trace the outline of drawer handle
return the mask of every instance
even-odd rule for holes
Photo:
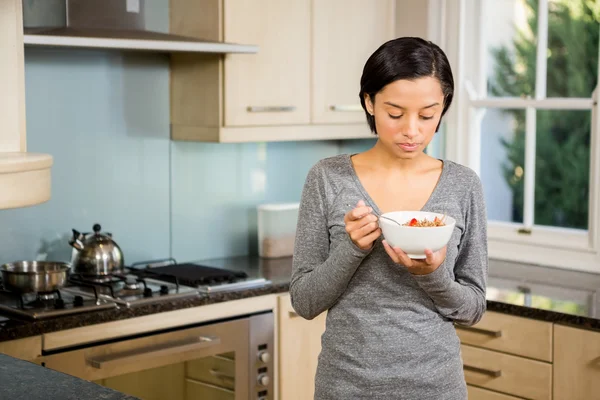
[[[329,107],[331,111],[344,112],[355,112],[362,111],[362,107],[359,105],[332,105]]]
[[[248,106],[247,109],[248,112],[292,112],[296,110],[296,106]]]
[[[235,384],[235,377],[226,374],[217,370],[213,369],[209,370],[210,374],[216,378],[226,381],[231,384]]]
[[[185,339],[137,349],[116,353],[94,357],[87,360],[92,367],[97,369],[108,368],[112,366],[121,365],[127,363],[139,362],[161,356],[185,353],[205,348],[214,346],[220,343],[219,337],[205,336],[196,336],[194,337]]]
[[[464,370],[478,373],[490,376],[496,378],[501,376],[503,371],[499,370],[493,370],[476,367],[464,364],[463,367]]]
[[[203,382],[190,378],[185,378],[187,382],[188,382],[201,387],[210,388],[221,392],[230,395],[235,395],[235,391],[230,389],[225,388],[215,385]]]
[[[482,328],[457,325],[456,326],[455,324],[456,328],[463,330],[481,334],[497,338],[502,336],[502,331],[500,330],[498,331],[486,329]]]

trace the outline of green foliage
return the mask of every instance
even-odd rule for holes
[[[537,115],[535,206],[535,223],[539,225],[559,226],[586,229],[588,224],[589,172],[591,115],[589,111],[573,110],[538,110]],[[597,71],[600,15],[600,0],[554,0],[549,3],[548,34],[547,97],[589,97],[597,83]],[[494,75],[488,84],[489,92],[495,96],[535,96],[537,16],[538,0],[524,0],[528,9],[528,29],[517,33],[511,48],[503,47],[491,50],[495,61]],[[504,166],[504,176],[513,193],[513,221],[523,221],[523,175],[518,173],[519,168],[524,168],[525,129],[525,113],[521,110],[505,111],[511,114],[515,121],[514,139],[500,142],[507,152],[507,161]]]

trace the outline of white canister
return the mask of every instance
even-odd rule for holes
[[[258,214],[258,244],[260,257],[267,258],[276,258],[292,256],[293,254],[295,238],[299,207],[299,203],[275,203],[273,204],[265,204],[257,206]]]

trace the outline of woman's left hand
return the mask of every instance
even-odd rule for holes
[[[446,246],[438,251],[434,252],[430,250],[425,250],[426,259],[412,259],[403,251],[399,247],[392,248],[384,239],[383,244],[387,253],[395,263],[405,266],[411,274],[418,275],[425,275],[433,272],[444,262],[446,255]]]

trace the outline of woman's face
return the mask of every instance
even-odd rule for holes
[[[400,158],[408,159],[413,158],[422,153],[432,139],[441,117],[444,97],[440,83],[435,77],[424,77],[413,80],[397,80],[385,86],[375,97],[374,101],[367,96],[366,101],[367,111],[374,116],[377,133],[380,141],[387,149]]]

